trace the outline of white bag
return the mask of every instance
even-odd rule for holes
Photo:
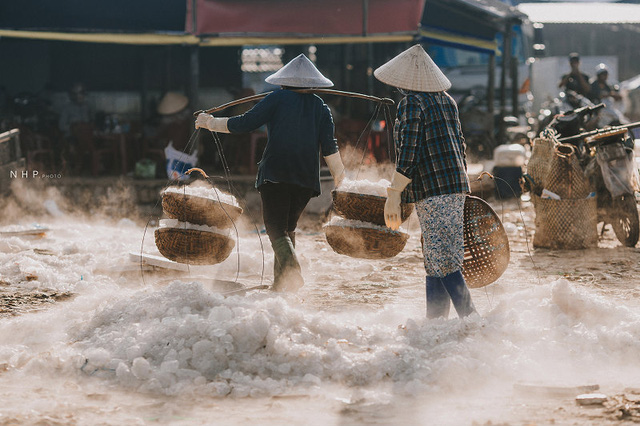
[[[600,166],[605,184],[613,197],[616,197],[625,194],[632,194],[640,189],[640,177],[637,169],[635,165],[634,154],[633,150],[627,150],[622,146],[618,144],[599,146],[596,156],[597,161]]]
[[[193,154],[190,155],[186,153],[176,150],[170,142],[164,150],[166,159],[166,168],[168,177],[173,180],[185,180],[189,178],[189,176],[184,173],[191,168],[195,167],[197,163],[197,150],[194,150]]]

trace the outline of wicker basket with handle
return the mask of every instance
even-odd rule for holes
[[[161,254],[168,259],[180,263],[184,263],[198,265],[207,265],[218,264],[228,258],[235,245],[235,241],[230,237],[217,233],[192,229],[162,227],[155,230],[155,239],[156,245]]]
[[[333,200],[333,208],[338,214],[347,219],[372,223],[381,226],[385,226],[384,213],[384,206],[387,198],[380,196],[333,190],[332,192]],[[401,206],[401,218],[402,222],[406,221],[413,211],[414,205],[403,203]]]
[[[381,259],[393,257],[400,253],[405,246],[409,236],[407,233],[364,223],[357,226],[352,225],[328,224],[324,226],[324,229],[327,241],[334,251],[337,253],[357,258],[370,259]]]
[[[243,212],[242,208],[213,199],[195,196],[188,194],[164,191],[162,197],[162,204],[163,210],[167,217],[181,221],[201,225],[205,225],[222,229],[230,228],[233,224]]]
[[[592,191],[591,185],[582,168],[575,152],[575,148],[569,144],[558,144],[550,161],[549,169],[545,180],[545,184],[544,188],[556,194],[562,199],[585,199]]]
[[[557,143],[555,139],[549,138],[535,138],[532,142],[533,147],[530,159],[528,160],[526,168],[527,169],[527,173],[533,181],[531,190],[535,195],[540,195],[544,187],[551,162],[554,154],[555,146]]]

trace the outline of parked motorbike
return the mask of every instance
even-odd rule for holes
[[[492,158],[494,150],[497,146],[504,144],[527,144],[530,136],[528,133],[531,129],[529,125],[522,125],[516,116],[503,116],[487,112],[486,107],[477,96],[470,94],[461,99],[458,104],[461,124],[468,152],[473,161]]]
[[[598,222],[603,222],[602,233],[607,224],[611,224],[617,239],[627,247],[633,247],[637,244],[640,233],[640,223],[635,195],[635,191],[640,190],[638,172],[634,159],[634,141],[628,130],[640,126],[640,122],[585,131],[585,126],[597,118],[598,111],[604,108],[604,104],[580,107],[565,114],[556,115],[542,133],[553,133],[560,143],[571,143],[575,148],[582,167],[596,191],[598,212]]]

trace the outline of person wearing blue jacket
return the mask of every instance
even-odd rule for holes
[[[321,98],[314,94],[297,92],[292,89],[330,87],[334,84],[323,75],[305,55],[301,54],[264,81],[281,87],[268,95],[246,113],[232,117],[214,117],[205,113],[199,114],[195,124],[196,128],[205,128],[215,132],[228,133],[247,133],[266,125],[268,138],[257,172],[256,186],[262,198],[264,224],[274,251],[274,281],[272,289],[276,291],[296,291],[305,284],[295,252],[295,231],[299,218],[311,198],[320,195],[320,155],[324,157],[337,187],[344,176],[344,168],[334,134],[335,128],[330,109]]]
[[[399,89],[404,96],[398,105],[394,131],[394,141],[396,148],[396,166],[384,208],[385,222],[393,231],[400,226],[400,202],[414,203],[421,227],[426,281],[427,314],[429,318],[448,317],[451,301],[460,317],[476,312],[462,272],[464,257],[463,213],[466,194],[470,192],[465,153],[465,146],[456,103],[446,91],[451,87],[451,83],[419,44],[401,53],[374,71],[374,76],[382,82]]]

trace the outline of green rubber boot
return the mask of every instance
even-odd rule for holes
[[[296,256],[293,244],[289,236],[285,236],[274,241],[272,245],[274,252],[274,282],[271,290],[279,292],[295,292],[304,285],[304,280],[301,273],[301,269]]]

